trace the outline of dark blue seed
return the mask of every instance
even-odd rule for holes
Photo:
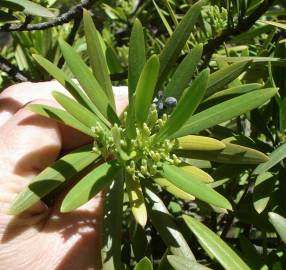
[[[177,99],[173,97],[167,97],[165,100],[165,105],[168,107],[175,107],[177,104]]]

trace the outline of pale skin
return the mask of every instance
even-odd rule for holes
[[[4,90],[0,95],[0,270],[26,270],[30,269],[41,270],[74,270],[99,269],[100,259],[100,228],[103,200],[103,196],[99,195],[78,209],[70,213],[63,214],[58,211],[63,196],[60,197],[52,208],[48,208],[44,203],[39,203],[18,217],[9,216],[7,212],[9,205],[34,176],[51,164],[63,153],[88,143],[91,139],[77,131],[56,122],[33,113],[26,108],[27,103],[43,103],[55,106],[59,106],[52,97],[51,92],[55,90],[63,92],[68,95],[67,91],[56,82],[52,81],[40,83],[25,83],[14,85]],[[117,113],[121,113],[127,104],[126,91],[122,91],[116,97]]]

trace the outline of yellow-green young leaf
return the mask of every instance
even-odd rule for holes
[[[270,159],[266,155],[259,151],[251,148],[239,145],[226,142],[223,141],[226,147],[224,149],[217,151],[202,151],[184,150],[180,150],[176,151],[176,155],[183,157],[197,159],[208,160],[221,163],[234,164],[257,164],[265,162]]]
[[[169,138],[173,138],[174,133],[178,131],[191,116],[194,112],[200,103],[205,93],[206,88],[209,74],[209,70],[205,69],[199,74],[192,84],[188,89],[180,101],[175,110],[171,115],[164,126],[156,135],[154,139],[154,143]]]
[[[130,40],[129,49],[128,64],[129,62],[128,69],[128,78],[129,102],[131,101],[132,97],[135,92],[137,84],[138,81],[143,68],[146,61],[145,50],[145,42],[143,29],[141,23],[138,19],[135,19],[131,33]]]
[[[134,268],[134,270],[153,270],[152,264],[150,260],[146,257],[142,258],[144,259],[141,259],[139,263],[138,262]]]
[[[204,102],[210,101],[217,100],[224,97],[228,97],[230,96],[242,94],[253,91],[254,90],[260,89],[262,86],[261,84],[255,83],[250,83],[252,84],[247,84],[233,87],[217,92],[206,99],[205,98]]]
[[[190,172],[185,171],[178,167],[164,163],[160,172],[160,174],[180,189],[192,195],[201,200],[214,205],[215,206],[227,209],[232,209],[230,202],[224,197],[206,184],[201,181],[198,177]]]
[[[255,210],[260,214],[260,213],[264,211],[266,207],[275,188],[275,183],[277,179],[273,174],[269,172],[265,172],[257,176],[255,183],[253,194],[252,199],[253,197],[253,202]]]
[[[160,75],[158,81],[160,85],[166,78],[177,58],[181,51],[184,47],[192,31],[194,26],[197,22],[200,16],[200,12],[203,5],[204,5],[209,1],[201,0],[196,3],[192,5],[188,12],[185,15],[176,28],[174,32],[165,45],[160,55]]]
[[[183,218],[185,222],[189,228],[196,236],[202,244],[203,249],[205,246],[207,249],[226,270],[251,270],[242,259],[215,233],[207,227],[198,221],[191,217],[184,215]]]
[[[67,96],[59,92],[53,90],[52,94],[58,103],[62,105],[64,109],[79,121],[83,124],[91,129],[91,128],[96,126],[96,124],[99,124],[103,129],[107,130],[106,126],[102,123],[100,119],[95,114],[91,112],[83,106]]]
[[[2,6],[14,9],[14,10],[18,10],[22,11],[27,14],[37,16],[49,18],[55,17],[55,16],[51,11],[44,7],[38,4],[31,2],[33,1],[24,0],[18,1],[20,0],[2,0],[1,2],[1,6]]]
[[[256,174],[261,174],[267,171],[277,164],[282,160],[286,158],[286,143],[284,143],[281,145],[276,149],[269,155],[269,160],[266,162],[256,167],[253,173]]]
[[[76,129],[88,135],[93,137],[94,135],[90,128],[86,126],[79,121],[67,112],[63,110],[55,108],[51,106],[38,104],[30,104],[32,105],[28,105],[28,109],[36,113],[51,119],[55,120],[66,125]]]
[[[68,66],[76,78],[79,82],[83,89],[86,94],[93,103],[106,118],[112,122],[118,122],[119,120],[114,110],[114,106],[110,103],[108,98],[100,85],[96,79],[93,75],[91,71],[81,58],[76,52],[69,44],[62,40],[60,40],[59,43],[64,57]]]
[[[181,129],[174,134],[173,137],[180,137],[191,134],[199,132],[203,130],[224,122],[242,114],[251,110],[258,107],[263,104],[276,94],[278,90],[277,88],[269,88],[256,90],[246,94],[231,99],[221,103],[203,111],[191,116]]]
[[[176,98],[179,99],[183,93],[183,92],[188,86],[193,76],[195,70],[201,58],[202,54],[203,46],[199,44],[191,50],[188,54],[180,64],[172,76],[172,77],[165,90],[165,96],[171,96]]]
[[[176,197],[187,201],[194,200],[195,198],[195,197],[191,195],[180,189],[174,185],[165,178],[159,177],[155,177],[153,180],[159,185],[170,193],[174,195]]]
[[[189,135],[186,136],[178,138],[178,141],[179,145],[178,149],[187,150],[211,151],[220,150],[221,150],[225,148],[225,144],[222,142],[218,140],[211,138],[203,136]]]
[[[116,175],[120,168],[116,161],[112,161],[106,162],[94,169],[84,177],[68,192],[63,201],[61,207],[60,211],[64,213],[69,212],[79,207],[87,202],[95,196],[99,192],[105,187],[109,185],[112,181],[115,175]]]
[[[102,265],[103,269],[120,269],[121,263],[121,252],[122,218],[123,205],[124,185],[124,179],[122,169],[117,175],[110,185],[105,194],[104,204],[103,211],[103,216],[101,238],[101,251]]]
[[[167,259],[171,265],[176,270],[211,270],[211,269],[190,259],[190,258],[180,256],[172,255],[167,255]]]
[[[272,21],[262,21],[262,22],[270,25],[275,26],[279,28],[281,28],[285,30],[286,30],[286,24]]]
[[[154,187],[147,183],[144,185],[144,189],[146,197],[146,203],[149,217],[151,218],[152,223],[167,247],[169,248],[171,253],[175,255],[188,257],[194,260],[196,260],[189,246],[181,232],[174,221],[173,217],[171,216],[163,202],[157,194],[157,190],[154,189]]]
[[[201,169],[197,167],[190,165],[186,165],[184,164],[180,166],[181,169],[191,173],[197,176],[202,182],[206,183],[210,183],[214,181],[214,179],[207,173]]]
[[[87,48],[91,66],[94,75],[98,82],[109,99],[110,103],[115,109],[115,104],[110,77],[109,71],[106,59],[105,54],[102,49],[101,43],[99,37],[99,33],[96,29],[91,16],[88,10],[84,10],[83,14],[84,30],[87,44]]]
[[[139,180],[137,179],[133,179],[130,175],[126,175],[126,189],[128,194],[130,206],[134,217],[138,224],[144,228],[147,222],[147,212],[141,186]]]
[[[34,59],[49,73],[61,84],[63,85],[63,86],[79,103],[87,108],[99,116],[100,119],[107,125],[109,124],[106,118],[101,114],[97,108],[88,98],[84,93],[77,85],[74,81],[69,78],[65,73],[54,64],[52,63],[48,60],[39,55],[33,55]]]
[[[9,210],[9,214],[15,215],[19,214],[35,204],[42,198],[54,190],[59,186],[76,175],[81,171],[99,158],[99,155],[92,152],[92,145],[86,145],[64,156],[58,160],[51,166],[47,168],[35,177],[33,178],[31,183],[20,193],[12,204]]]
[[[286,244],[286,218],[285,218],[278,214],[273,212],[268,212],[269,220],[274,227],[277,232],[281,238],[284,243]]]
[[[150,106],[152,102],[154,92],[157,81],[159,69],[159,60],[157,55],[154,55],[149,58],[144,66],[137,84],[135,96],[135,110],[136,120],[139,125],[142,125],[146,121],[149,111]]]
[[[208,88],[206,93],[206,97],[208,97],[224,87],[226,85],[232,81],[236,78],[244,71],[245,71],[250,64],[252,62],[248,61],[245,61],[247,62],[240,62],[232,64],[215,72],[210,75],[209,79]]]

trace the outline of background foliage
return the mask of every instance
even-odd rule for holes
[[[285,245],[286,241],[285,166],[284,160],[286,155],[285,130],[286,126],[286,92],[285,61],[286,47],[285,0],[255,0],[217,1],[208,1],[198,12],[198,17],[187,42],[182,47],[174,62],[174,68],[167,72],[183,76],[180,72],[174,73],[176,67],[187,58],[191,49],[196,48],[202,44],[202,56],[193,72],[195,77],[208,66],[214,83],[208,95],[195,111],[198,112],[236,97],[242,97],[261,88],[279,88],[279,92],[262,106],[212,127],[207,126],[199,134],[205,136],[255,149],[269,155],[269,160],[258,165],[251,161],[252,155],[248,162],[234,162],[240,158],[234,155],[223,159],[217,156],[202,157],[194,151],[189,162],[205,171],[215,180],[209,185],[231,202],[233,211],[228,211],[207,204],[201,200],[181,200],[160,188],[159,196],[173,217],[170,225],[168,219],[146,224],[144,229],[137,224],[130,211],[124,211],[123,218],[122,243],[120,245],[120,256],[125,269],[169,269],[285,269],[286,254]],[[153,54],[159,54],[183,17],[197,1],[139,1],[64,1],[58,0],[32,1],[40,5],[35,5],[28,1],[4,0],[0,7],[1,36],[0,45],[0,83],[2,89],[16,82],[47,80],[53,78],[42,69],[31,55],[36,54],[47,59],[59,67],[72,78],[71,68],[65,61],[58,40],[66,40],[87,63],[93,62],[87,50],[82,21],[82,7],[89,9],[94,22],[106,45],[106,57],[111,79],[113,85],[127,85],[130,34],[136,18],[140,20],[144,28],[147,58]],[[167,227],[173,229],[172,235],[184,237],[196,260],[187,256],[183,246],[172,246],[172,241],[166,241],[164,234]],[[166,75],[160,88],[165,89],[170,78]],[[181,93],[168,89],[170,96],[180,97]],[[124,208],[127,208],[128,196],[124,193]],[[239,106],[243,109],[247,100],[241,99]],[[149,197],[155,196],[151,189],[146,191]],[[109,264],[105,269],[120,269]],[[180,252],[174,252],[175,247]]]

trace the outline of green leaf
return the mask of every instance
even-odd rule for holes
[[[152,264],[150,260],[146,257],[145,257],[141,259],[139,263],[138,262],[134,268],[134,270],[153,270]]]
[[[38,104],[30,104],[32,105],[28,105],[28,109],[36,113],[46,117],[57,121],[71,127],[76,129],[92,137],[94,136],[94,134],[91,129],[83,124],[67,112],[63,110],[55,108],[51,106]]]
[[[215,72],[210,75],[209,80],[208,87],[206,95],[206,97],[208,97],[212,95],[219,90],[239,76],[243,71],[245,71],[250,64],[251,62],[249,61],[245,61],[247,62],[240,62],[232,64]]]
[[[22,1],[16,0],[2,0],[1,2],[1,6],[7,7],[15,10],[19,10],[22,11],[27,14],[37,16],[49,18],[55,17],[55,15],[50,11],[42,6],[27,0],[20,0]]]
[[[215,233],[207,227],[193,218],[185,215],[184,214],[183,218],[189,228],[196,236],[202,244],[202,247],[207,249],[220,263],[226,270],[251,270],[240,257]]]
[[[196,159],[208,160],[217,162],[221,163],[234,164],[246,164],[246,165],[263,163],[269,159],[266,155],[259,151],[251,148],[235,144],[230,143],[223,141],[226,147],[224,149],[217,151],[199,151],[191,150],[187,151],[181,150],[176,151],[176,154],[179,156],[188,158],[189,157]]]
[[[203,5],[204,5],[209,1],[201,0],[196,3],[192,5],[188,12],[185,15],[176,28],[174,32],[165,45],[160,55],[160,73],[158,82],[160,84],[165,80],[167,76],[174,64],[178,56],[185,45],[192,31],[200,16],[200,12]]]
[[[0,10],[0,22],[8,22],[18,20],[18,19],[11,14],[8,13]]]
[[[88,67],[81,58],[76,52],[69,44],[62,40],[60,40],[60,45],[62,52],[67,64],[89,98],[95,105],[104,116],[109,120],[114,123],[119,121],[117,116],[115,112],[114,113],[114,108],[110,103],[105,93],[102,89],[100,85]]]
[[[98,124],[104,129],[107,131],[106,127],[97,116],[91,112],[83,106],[67,96],[59,92],[53,90],[52,94],[53,96],[59,104],[63,106],[64,109],[79,121],[86,126],[90,128],[94,127]]]
[[[148,215],[151,219],[154,226],[167,247],[170,247],[170,251],[175,255],[188,257],[195,260],[195,258],[185,239],[180,230],[177,226],[173,218],[168,211],[162,200],[156,195],[157,191],[150,185],[145,184],[146,204],[148,212]]]
[[[180,101],[175,110],[171,115],[164,126],[156,135],[153,142],[156,142],[170,138],[174,138],[174,133],[180,132],[180,129],[191,116],[197,108],[205,93],[207,85],[209,73],[209,69],[205,69],[205,70],[201,72],[192,84],[188,89],[185,94]]]
[[[153,95],[157,81],[159,69],[159,60],[157,55],[152,55],[148,60],[144,66],[141,74],[136,88],[135,101],[135,110],[136,120],[139,125],[142,125],[146,121],[153,98]]]
[[[261,174],[267,171],[273,167],[281,161],[286,158],[286,143],[284,143],[281,145],[272,152],[269,156],[269,160],[266,162],[256,167],[253,173],[256,174]]]
[[[84,9],[83,15],[84,29],[87,45],[87,49],[93,73],[96,79],[109,99],[109,101],[113,108],[115,108],[115,103],[109,71],[104,51],[102,49],[101,43],[99,38],[100,34],[96,29],[91,16],[90,15],[89,11]]]
[[[31,183],[20,193],[12,204],[9,210],[9,214],[15,215],[19,214],[27,209],[36,203],[42,198],[54,190],[66,181],[77,175],[81,171],[99,158],[99,155],[92,152],[92,145],[86,145],[64,156],[58,160],[52,165],[33,178]]]
[[[159,7],[154,0],[152,0],[153,4],[155,7],[157,12],[160,17],[160,18],[164,25],[167,31],[170,36],[172,35],[173,31],[166,18],[165,17],[165,16],[163,12]]]
[[[132,97],[135,92],[138,81],[143,68],[146,61],[145,50],[145,42],[143,29],[141,23],[138,19],[135,19],[131,33],[130,39],[129,50],[128,63],[129,61],[128,68],[128,79],[129,101],[131,101]]]
[[[113,270],[117,270],[121,269],[121,246],[122,224],[123,199],[124,189],[124,181],[123,172],[119,172],[116,178],[112,182],[109,187],[105,195],[104,204],[103,215],[102,234],[102,244],[101,251],[102,265],[103,269]]]
[[[189,172],[183,170],[175,166],[164,163],[162,167],[162,171],[160,171],[160,174],[180,189],[192,195],[201,200],[214,205],[215,206],[227,209],[232,209],[230,202],[220,194],[206,184],[201,181],[197,176]]]
[[[213,126],[231,119],[244,113],[258,107],[263,104],[278,92],[278,88],[268,88],[266,89],[262,89],[256,90],[246,94],[228,100],[196,114],[190,117],[183,127],[177,132],[172,137],[180,137],[194,133],[197,133],[205,129],[209,128]]]
[[[211,269],[198,263],[193,260],[192,260],[189,258],[180,256],[172,255],[167,255],[167,259],[171,265],[176,270],[211,270]]]
[[[99,192],[105,187],[109,185],[120,168],[116,162],[117,161],[111,161],[104,163],[93,170],[79,181],[68,193],[65,197],[62,203],[61,208],[61,212],[64,213],[69,212],[79,207],[87,202],[95,196]]]
[[[34,59],[48,72],[61,84],[63,85],[63,86],[79,103],[93,112],[108,126],[110,125],[110,124],[105,117],[101,114],[97,108],[87,97],[83,92],[76,84],[76,83],[69,78],[65,73],[54,64],[39,55],[33,55]]]
[[[284,243],[286,244],[286,218],[285,218],[278,214],[273,212],[269,212],[268,214],[269,220],[274,227],[277,232],[281,238]]]
[[[147,222],[147,218],[148,218],[143,194],[139,179],[133,179],[130,175],[126,175],[126,189],[128,194],[131,210],[135,219],[138,224],[144,228]]]
[[[178,138],[178,149],[187,150],[191,150],[208,151],[212,151],[221,150],[225,148],[225,144],[222,142],[218,140],[211,138],[203,136],[192,135],[188,135],[183,137]]]
[[[184,59],[180,64],[172,76],[172,77],[165,90],[165,95],[166,97],[170,96],[174,97],[178,99],[182,96],[183,92],[188,86],[194,74],[196,67],[198,64],[200,60],[202,55],[203,47],[201,44],[199,44],[191,50],[191,51]]]

